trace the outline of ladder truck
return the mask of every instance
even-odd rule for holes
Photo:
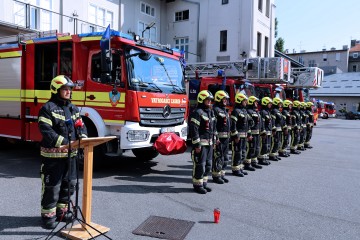
[[[95,151],[94,161],[102,159],[98,156],[119,156],[126,150],[132,150],[135,156],[145,160],[149,160],[157,156],[158,152],[154,147],[154,143],[163,132],[171,132],[186,140],[187,136],[187,127],[186,116],[188,109],[188,100],[185,90],[185,85],[183,71],[180,61],[180,52],[167,45],[151,42],[137,36],[131,36],[111,29],[107,39],[109,42],[108,49],[101,48],[100,43],[103,38],[104,32],[95,32],[84,34],[61,34],[56,31],[51,31],[24,35],[24,34],[0,38],[0,140],[5,139],[37,142],[41,140],[41,135],[37,125],[39,111],[42,106],[50,97],[50,82],[56,75],[65,75],[71,78],[75,85],[72,94],[72,102],[79,107],[81,115],[87,127],[89,137],[117,136],[115,140],[98,147]]]

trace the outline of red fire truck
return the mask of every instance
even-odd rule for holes
[[[336,108],[334,103],[332,102],[325,102],[321,100],[318,100],[317,103],[319,117],[324,118],[322,119],[334,118],[336,117]]]
[[[23,35],[17,35],[0,39],[0,138],[15,139],[26,141],[39,141],[41,137],[38,127],[37,121],[39,109],[50,97],[50,82],[53,77],[61,74],[69,76],[73,81],[75,85],[72,96],[73,103],[79,107],[90,137],[116,135],[117,139],[100,147],[96,151],[111,155],[121,155],[124,150],[132,150],[135,156],[145,159],[150,159],[156,157],[158,153],[153,145],[158,136],[164,132],[173,132],[182,138],[186,140],[187,130],[186,116],[188,104],[182,67],[179,59],[180,53],[168,46],[150,42],[143,39],[111,30],[109,49],[100,48],[100,43],[103,33],[94,33],[73,35],[59,34],[55,31]]]

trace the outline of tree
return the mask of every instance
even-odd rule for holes
[[[281,52],[284,52],[284,43],[285,43],[284,39],[280,37],[280,38],[277,39],[275,45],[275,49]]]
[[[284,46],[285,40],[281,37],[277,39],[275,45],[275,49],[281,52],[284,52]],[[278,34],[278,21],[276,17],[275,19],[275,38],[277,38]]]

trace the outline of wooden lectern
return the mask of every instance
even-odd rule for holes
[[[79,224],[75,225],[71,228],[65,229],[61,231],[62,235],[70,239],[76,240],[80,240],[89,239],[97,236],[110,230],[110,228],[105,227],[95,223],[91,223],[91,215],[92,193],[92,187],[93,165],[93,148],[96,146],[116,138],[115,136],[111,136],[107,137],[102,137],[84,138],[79,141],[75,141],[71,143],[71,148],[84,148],[84,161],[83,184],[82,212],[83,213],[84,219],[85,224]],[[68,146],[61,146],[64,148],[68,148]]]

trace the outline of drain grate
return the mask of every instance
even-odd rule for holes
[[[132,232],[133,234],[146,236],[153,237],[161,239],[178,240],[183,240],[189,232],[195,223],[196,222],[175,219],[163,217],[155,216],[151,216],[146,220],[138,227]]]

